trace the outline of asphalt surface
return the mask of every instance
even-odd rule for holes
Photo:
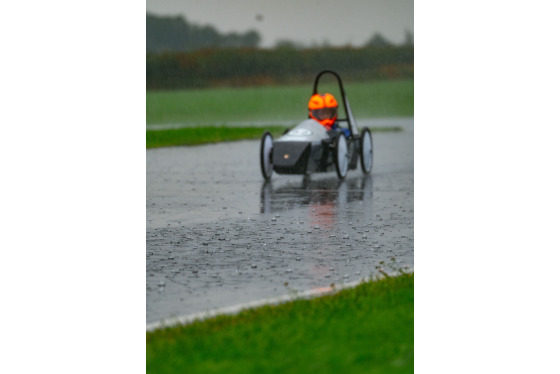
[[[373,133],[374,161],[372,174],[364,176],[360,170],[350,170],[344,182],[339,182],[335,172],[312,175],[308,178],[274,174],[270,183],[263,183],[259,163],[259,141],[244,141],[192,147],[173,147],[147,150],[146,285],[146,322],[150,323],[271,297],[354,281],[398,269],[412,270],[414,266],[414,201],[413,120],[408,118],[401,125],[405,131],[388,133]]]

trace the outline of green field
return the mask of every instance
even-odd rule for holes
[[[256,139],[260,139],[265,130],[264,128],[252,127],[229,127],[221,126],[219,127],[190,127],[178,129],[160,130],[150,130],[146,131],[146,148],[151,148],[186,145],[196,145],[229,141]],[[272,126],[267,128],[275,138],[280,136],[287,127]]]
[[[307,118],[307,101],[311,95],[313,82],[308,85],[286,86],[270,86],[235,88],[226,88],[168,91],[146,91],[146,125],[168,124],[203,125],[219,126],[237,122],[246,123],[257,123],[261,121],[284,123],[291,121],[297,122]],[[414,80],[404,80],[402,81],[381,81],[354,83],[349,83],[344,86],[354,115],[358,121],[363,118],[398,117],[412,117],[414,113]],[[331,91],[339,100],[339,106],[342,107],[338,87],[325,80],[327,84],[318,86],[320,92]],[[344,115],[341,109],[340,116]]]
[[[285,126],[267,126],[266,128],[256,127],[231,127],[221,126],[217,127],[209,126],[207,127],[190,127],[175,129],[151,130],[146,130],[146,148],[150,148],[191,145],[197,145],[230,141],[243,140],[260,139],[265,130],[269,130],[274,138],[281,136],[284,131],[289,128]],[[373,132],[388,132],[401,131],[402,129],[398,127],[376,127],[369,129]]]
[[[354,288],[341,291],[336,294],[309,300],[298,300],[277,306],[267,306],[242,312],[234,316],[222,316],[182,326],[147,332],[146,351],[148,373],[372,373],[414,373],[414,274],[403,274],[399,276],[364,283]]]

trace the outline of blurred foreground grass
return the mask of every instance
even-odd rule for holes
[[[147,333],[146,352],[148,373],[267,373],[412,373],[414,369],[414,273],[402,275],[364,283],[354,288],[341,291],[335,294],[309,300],[298,300],[277,306],[267,306],[245,311],[233,316],[222,316],[177,327],[163,329]]]
[[[307,103],[313,88],[313,81],[307,85],[287,86],[270,86],[235,88],[226,88],[168,91],[146,91],[146,121],[148,125],[167,124],[205,125],[219,126],[235,122],[250,122],[257,123],[261,121],[284,123],[288,121],[298,122],[307,118]],[[412,117],[414,113],[414,80],[403,80],[401,81],[382,81],[350,83],[344,85],[353,113],[358,122],[363,118],[398,117]],[[338,86],[327,81],[319,85],[319,92],[332,92],[339,101],[339,106],[342,108]],[[344,115],[341,108],[340,116]]]

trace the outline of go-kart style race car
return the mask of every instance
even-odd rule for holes
[[[274,172],[281,174],[296,174],[307,175],[313,173],[336,171],[339,179],[344,179],[348,171],[357,168],[359,158],[362,171],[366,174],[370,173],[373,163],[373,144],[370,130],[366,127],[359,132],[343,87],[341,79],[335,71],[324,70],[317,75],[314,82],[313,95],[317,94],[317,89],[320,78],[325,74],[333,74],[337,79],[346,117],[342,119],[337,119],[339,130],[328,130],[311,116],[276,140],[273,139],[269,131],[265,131],[261,138],[260,157],[261,172],[265,180],[269,180]],[[342,127],[342,123],[346,123],[346,127]]]

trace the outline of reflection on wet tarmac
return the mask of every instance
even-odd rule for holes
[[[363,201],[366,197],[370,199],[373,197],[373,180],[371,175],[366,175],[355,178],[341,181],[337,178],[333,178],[313,180],[308,176],[301,177],[301,183],[297,184],[291,182],[282,184],[275,188],[274,185],[280,183],[273,181],[264,182],[261,188],[261,200],[260,209],[261,213],[269,213],[278,212],[309,205],[317,207],[325,211],[333,210],[339,205],[358,200]]]

